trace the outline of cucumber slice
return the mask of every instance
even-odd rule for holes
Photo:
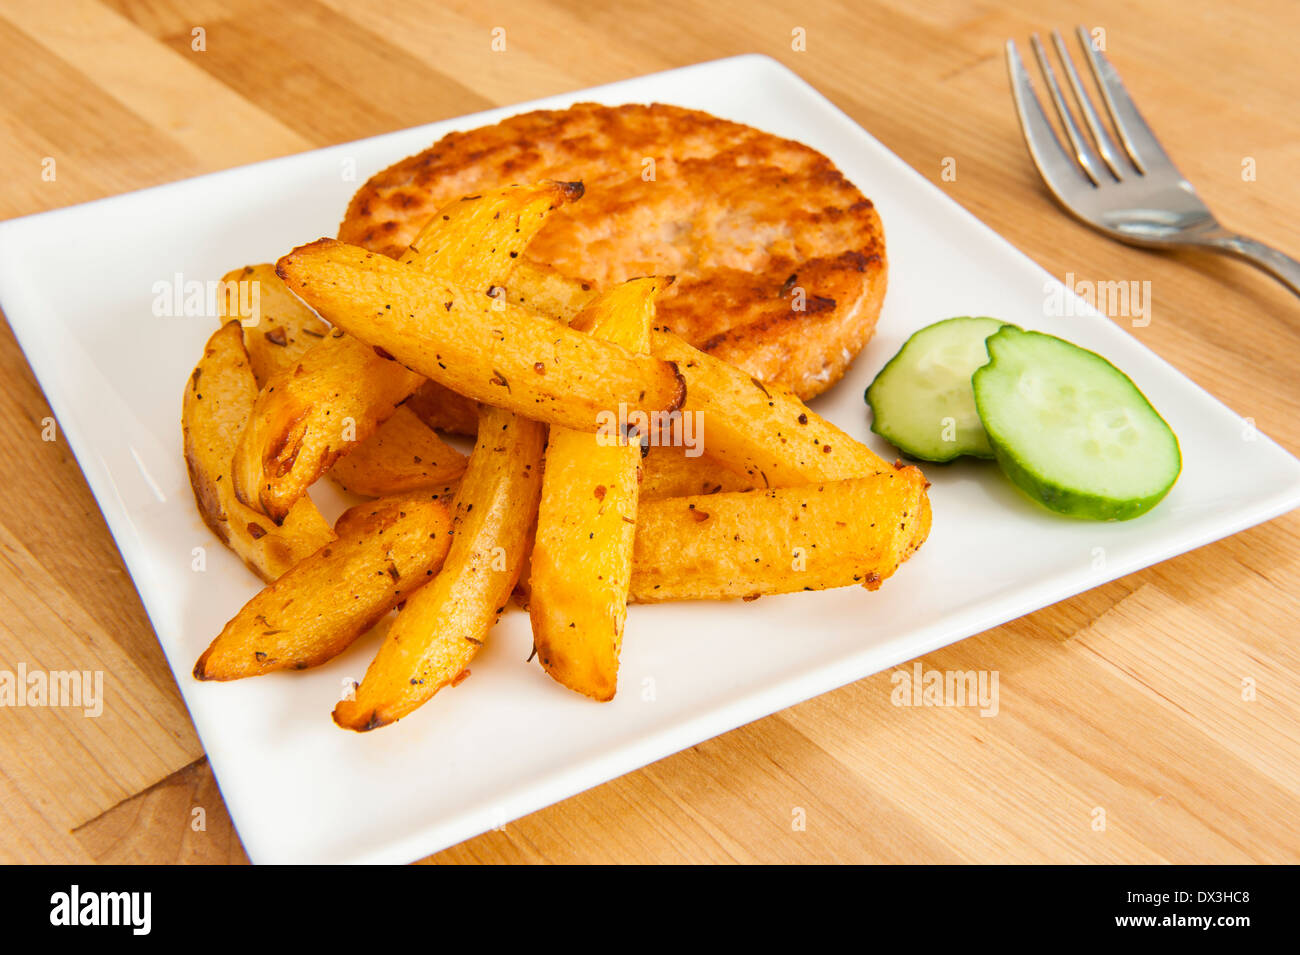
[[[985,317],[958,317],[934,323],[913,334],[867,389],[864,398],[873,411],[872,430],[886,438],[908,457],[933,462],[947,462],[965,454],[989,459],[995,456],[978,415],[971,386],[971,374],[990,359],[984,341],[1005,325],[1001,320]]]
[[[1182,464],[1178,439],[1130,378],[1101,356],[1053,336],[1006,326],[986,341],[991,361],[972,375],[975,403],[999,464],[1014,484],[1050,509],[1071,516],[1101,520],[1127,520],[1149,511],[1166,495],[1179,476]]]

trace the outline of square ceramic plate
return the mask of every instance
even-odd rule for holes
[[[1124,329],[1077,301],[1071,318],[1046,314],[1056,280],[932,186],[793,73],[766,57],[745,55],[333,147],[0,224],[0,300],[113,532],[177,678],[246,849],[255,862],[408,862],[737,726],[1285,512],[1300,503],[1300,463],[1263,436],[1245,441],[1243,421],[1144,347]],[[328,715],[345,681],[361,676],[375,646],[375,634],[322,669],[222,685],[197,683],[189,673],[196,656],[259,584],[208,532],[196,513],[182,461],[179,420],[183,386],[215,324],[211,317],[154,317],[154,283],[213,279],[244,263],[272,260],[297,244],[334,232],[351,193],[371,174],[454,130],[478,127],[531,108],[562,108],[582,99],[612,104],[657,101],[697,108],[807,143],[825,153],[878,205],[888,236],[891,284],[877,334],[844,381],[815,404],[822,414],[891,457],[893,452],[869,432],[862,390],[909,333],[952,314],[986,314],[1062,335],[1111,359],[1132,376],[1180,436],[1185,462],[1180,482],[1158,509],[1130,523],[1094,524],[1054,516],[1023,499],[986,462],[929,468],[935,524],[927,545],[876,594],[855,588],[761,599],[632,608],[616,701],[601,706],[559,688],[528,657],[532,642],[525,613],[507,613],[464,684],[393,727],[363,735],[339,731]],[[208,549],[207,571],[192,571],[192,550]]]

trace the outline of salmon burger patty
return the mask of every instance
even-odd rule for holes
[[[557,211],[523,255],[600,289],[642,274],[675,275],[676,281],[658,300],[657,321],[699,348],[740,367],[757,378],[810,399],[836,383],[873,333],[884,297],[887,271],[884,236],[875,206],[824,156],[807,146],[701,112],[661,104],[608,106],[584,102],[565,110],[528,112],[487,127],[449,134],[431,147],[375,175],[355,194],[339,232],[340,239],[397,258],[431,215],[451,200],[500,186],[549,178],[584,182],[585,198]]]

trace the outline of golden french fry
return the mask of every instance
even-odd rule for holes
[[[439,501],[448,508],[454,507],[454,499],[459,486],[459,482],[452,484],[386,496],[358,504],[346,510],[335,520],[334,531],[340,537],[362,534],[378,515],[394,508],[400,509],[408,503],[421,503],[427,501]]]
[[[721,599],[824,589],[859,584],[874,591],[922,544],[930,528],[930,507],[924,478],[917,467],[890,468],[863,477],[787,488],[722,493],[642,502],[637,524],[631,599],[640,602],[697,599]]]
[[[598,292],[590,282],[571,278],[546,264],[523,259],[505,282],[508,301],[550,316],[565,324],[571,324]]]
[[[219,310],[222,323],[237,318],[243,327],[244,342],[259,390],[276,372],[295,363],[311,348],[322,341],[329,332],[329,326],[289,291],[276,274],[274,264],[257,264],[229,272],[222,279],[223,295]]]
[[[789,391],[764,384],[738,368],[694,348],[678,336],[662,331],[652,332],[652,353],[673,361],[687,382],[687,398],[682,415],[695,415],[695,429],[708,453],[748,476],[759,487],[779,487],[862,476],[891,467],[867,447],[815,413]]]
[[[614,698],[632,562],[641,460],[641,443],[622,434],[594,434],[553,425],[550,429],[534,547],[532,551],[529,606],[537,658],[548,675],[567,687],[602,702]],[[594,337],[614,342],[633,352],[647,351],[656,293],[666,282],[660,278],[641,278],[614,287],[594,301],[579,319]]]
[[[232,465],[236,494],[241,502],[260,509],[277,523],[316,480],[342,456],[370,435],[418,384],[420,378],[366,344],[334,328],[323,344],[307,352],[297,364],[273,376],[260,394],[250,420],[238,442]]]
[[[428,427],[449,433],[470,436],[476,435],[478,424],[478,403],[459,394],[432,380],[425,380],[405,403]]]
[[[459,479],[467,464],[467,457],[444,441],[405,406],[399,406],[394,414],[353,451],[336,462],[330,472],[331,477],[347,491],[365,496],[380,497],[446,485]]]
[[[545,422],[595,432],[605,416],[620,408],[632,412],[672,412],[685,398],[681,380],[672,364],[575,331],[530,311],[432,275],[423,274],[365,250],[333,240],[319,240],[280,259],[278,271],[290,287],[330,321],[392,355],[407,366],[467,397]]]
[[[259,389],[274,374],[299,362],[306,352],[330,333],[329,326],[288,290],[269,263],[232,271],[222,278],[222,316],[241,320],[245,345]],[[347,491],[377,497],[442,484],[457,478],[464,468],[465,457],[444,442],[409,411],[401,408],[331,468],[329,475]]]
[[[810,482],[837,480],[868,474],[888,467],[887,463],[866,446],[820,417],[789,391],[763,383],[738,368],[697,349],[674,334],[656,328],[652,333],[651,353],[674,362],[686,382],[686,400],[681,413],[696,416],[693,423],[707,453],[747,476],[757,487],[791,486]],[[507,292],[511,299],[544,309],[562,322],[580,322],[575,317],[594,294],[587,283],[568,278],[546,266],[523,261],[510,276]]]
[[[240,439],[233,468],[237,496],[247,505],[261,510],[277,521],[320,475],[364,440],[424,381],[421,375],[392,360],[390,354],[352,337],[336,326],[327,338],[303,355],[300,361],[273,376],[262,390],[245,433]],[[506,275],[551,210],[581,196],[581,184],[548,182],[508,188],[452,202],[430,221],[400,264],[384,259],[393,269],[457,277],[481,292]],[[300,285],[291,289],[312,304]]]
[[[756,485],[755,481],[706,453],[690,456],[685,448],[679,446],[653,445],[647,448],[642,463],[642,480],[639,493],[640,500],[654,500],[664,498],[716,493],[722,491],[741,491],[753,489]]]
[[[193,674],[199,680],[231,680],[286,669],[303,669],[323,663],[345,650],[355,639],[372,628],[391,609],[417,591],[439,571],[450,545],[450,516],[445,503],[432,500],[406,500],[368,509],[370,513],[346,526],[347,533],[304,560],[255,596],[226,626],[197,661]]]
[[[589,281],[570,278],[549,265],[531,260],[521,261],[505,283],[507,297],[510,302],[553,317],[568,325],[598,295],[594,285]]]
[[[478,440],[458,491],[452,547],[441,573],[428,585],[412,596],[398,615],[352,698],[338,702],[332,717],[340,727],[362,731],[384,726],[410,713],[443,687],[459,680],[510,597],[530,542],[541,485],[541,466],[545,427],[501,409],[485,407],[481,414]]]
[[[252,410],[257,390],[238,322],[231,321],[213,334],[205,347],[204,355],[186,384],[182,414],[185,458],[198,509],[208,527],[260,577],[270,582],[335,538],[334,533],[308,496],[295,503],[280,527],[236,500],[230,474],[230,464],[236,440]]]

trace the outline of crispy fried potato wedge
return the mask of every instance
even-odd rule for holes
[[[361,341],[334,329],[322,345],[310,350],[294,365],[273,376],[259,395],[252,415],[238,442],[232,465],[236,494],[241,502],[261,510],[277,523],[315,480],[344,454],[369,437],[419,383],[420,378]]]
[[[222,280],[222,293],[219,312],[222,323],[238,318],[243,329],[244,342],[259,389],[276,373],[298,361],[309,349],[323,340],[329,332],[329,326],[287,289],[277,275],[273,264],[256,264],[227,273]]]
[[[437,500],[405,500],[382,507],[370,506],[364,518],[348,522],[345,535],[325,546],[260,592],[230,621],[194,665],[194,676],[201,680],[232,680],[284,669],[303,669],[321,664],[345,650],[355,639],[372,628],[386,613],[432,579],[442,565],[451,542],[450,514],[445,504]]]
[[[873,590],[918,548],[928,534],[931,519],[926,481],[917,467],[890,468],[881,472],[846,480],[786,488],[727,493],[641,502],[637,525],[631,598],[639,602],[746,597],[857,585]]]
[[[546,264],[525,260],[520,262],[505,282],[508,301],[550,316],[565,324],[573,324],[582,311],[598,294],[591,283],[571,278]]]
[[[384,726],[412,712],[443,687],[459,680],[509,599],[530,544],[542,479],[541,470],[545,427],[501,409],[486,407],[481,412],[478,440],[457,495],[452,547],[441,573],[426,587],[414,594],[394,620],[382,645],[352,697],[338,703],[332,715],[340,727],[362,731]]]
[[[187,383],[183,401],[182,420],[185,458],[198,509],[208,527],[263,580],[272,581],[334,539],[334,533],[308,496],[295,503],[280,527],[236,500],[230,473],[230,464],[236,440],[252,410],[257,390],[238,322],[231,321],[213,334],[205,347],[204,354]]]
[[[674,334],[655,329],[652,334],[651,353],[674,362],[686,382],[687,398],[682,412],[696,414],[695,425],[708,454],[748,476],[759,487],[791,486],[810,482],[839,480],[884,470],[889,465],[866,446],[820,417],[789,391],[764,384],[733,365],[698,350]],[[581,319],[576,317],[594,294],[587,283],[565,277],[549,267],[525,261],[511,274],[506,291],[512,301],[520,301],[580,328]]]
[[[528,600],[537,658],[548,674],[561,684],[596,700],[609,701],[615,693],[631,571],[641,463],[641,445],[624,434],[594,434],[552,425],[546,452],[544,478],[531,564]],[[665,280],[642,277],[615,287],[597,298],[579,318],[594,337],[617,343],[632,352],[647,351],[656,295]]]
[[[641,501],[712,493],[750,490],[756,487],[755,481],[705,452],[691,457],[683,446],[653,445],[646,449],[642,462],[642,480],[639,493]]]
[[[360,248],[327,238],[296,249],[278,261],[279,272],[289,286],[330,321],[390,354],[409,367],[467,397],[548,423],[595,432],[611,409],[670,412],[680,407],[686,393],[673,364],[567,328],[538,314],[438,277],[427,275]]]
[[[422,376],[391,359],[392,355],[345,334],[346,328],[334,328],[326,339],[302,356],[299,362],[272,377],[259,395],[252,419],[238,444],[233,468],[239,500],[278,521],[319,476],[368,437],[424,380]],[[531,186],[509,187],[451,203],[432,219],[399,264],[384,259],[393,269],[455,277],[481,292],[510,273],[518,254],[538,231],[550,211],[581,196],[581,184],[546,181]],[[312,304],[300,283],[292,290]]]
[[[402,493],[360,503],[344,511],[337,519],[334,526],[335,533],[340,537],[364,533],[368,523],[374,520],[376,515],[395,507],[401,509],[405,504],[432,501],[440,502],[450,510],[454,507],[454,501],[459,483],[432,488],[426,488],[411,492]]]
[[[331,477],[347,491],[365,496],[380,497],[445,485],[458,480],[464,472],[468,460],[466,456],[446,443],[405,406],[400,406],[371,436],[350,453],[337,461],[330,472]]]
[[[514,303],[556,318],[569,325],[597,295],[594,285],[588,281],[571,278],[544,263],[528,260],[521,263],[506,281],[507,298]]]
[[[864,445],[812,411],[791,392],[761,382],[731,364],[700,351],[676,335],[657,330],[652,333],[652,352],[675,362],[687,383],[687,400],[682,413],[695,415],[695,429],[708,453],[748,476],[759,487],[780,487],[851,478],[889,469],[890,465]]]
[[[330,333],[330,327],[286,288],[272,264],[260,264],[229,272],[223,279],[223,315],[240,319],[245,344],[259,389],[273,375],[298,362],[306,352]],[[330,474],[345,490],[365,496],[378,497],[446,483],[459,477],[467,458],[444,442],[409,411],[399,406],[394,414],[331,468]],[[241,283],[253,283],[257,292],[240,291]],[[459,399],[468,403],[476,419],[476,407],[465,399]]]
[[[434,381],[426,380],[405,403],[428,427],[453,434],[472,436],[476,435],[478,424],[478,403],[457,393]]]

